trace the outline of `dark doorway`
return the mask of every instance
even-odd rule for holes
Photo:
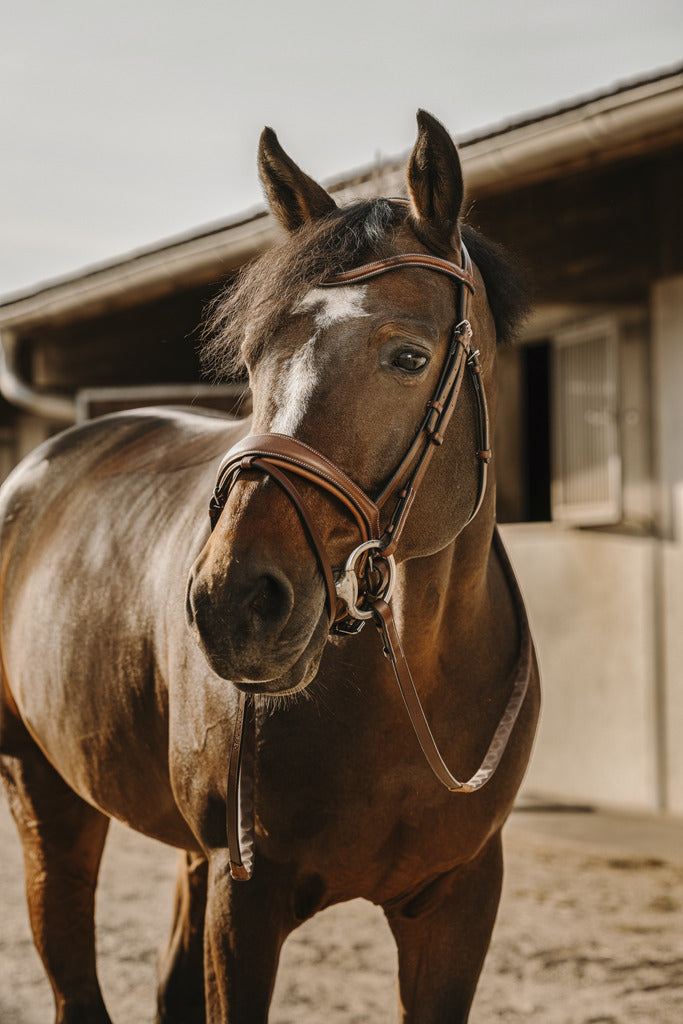
[[[523,429],[524,445],[526,454],[525,471],[526,521],[542,521],[551,519],[551,411],[550,400],[551,346],[548,341],[525,346],[522,350],[522,369],[525,413]]]

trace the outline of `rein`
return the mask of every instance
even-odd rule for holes
[[[391,477],[374,501],[343,471],[314,448],[287,435],[272,433],[247,436],[235,445],[222,460],[209,510],[212,530],[216,526],[231,489],[241,472],[256,470],[268,475],[281,487],[295,507],[319,563],[326,590],[326,603],[332,633],[346,635],[358,633],[367,620],[373,619],[382,638],[385,656],[389,658],[414,731],[428,763],[439,781],[451,792],[472,793],[484,786],[498,767],[526,694],[532,663],[531,642],[526,615],[514,574],[497,531],[493,534],[496,550],[511,587],[520,628],[521,644],[515,681],[502,717],[479,769],[465,783],[458,780],[446,766],[430,728],[405,657],[390,606],[395,576],[395,551],[414,500],[436,447],[441,446],[467,371],[470,375],[476,402],[478,489],[468,526],[480,509],[486,492],[488,463],[491,459],[488,410],[478,354],[471,346],[472,330],[467,315],[474,288],[471,259],[462,244],[463,267],[429,254],[411,253],[392,256],[339,274],[322,282],[326,288],[361,282],[406,266],[429,269],[454,279],[458,285],[458,309],[442,371],[415,438]],[[254,849],[254,763],[255,729],[253,697],[240,692],[229,765],[227,793],[227,834],[231,873],[234,879],[247,880],[252,876]],[[353,516],[361,543],[351,552],[342,571],[334,572],[320,534],[292,477],[302,477],[326,491]],[[384,530],[380,533],[380,514],[396,496]]]

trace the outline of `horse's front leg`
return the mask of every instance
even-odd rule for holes
[[[70,789],[36,745],[23,724],[3,707],[0,771],[23,847],[27,901],[34,940],[52,987],[56,1009],[55,1024],[112,1024],[102,997],[96,971],[94,906],[97,877],[110,819],[85,802]]]
[[[487,843],[476,859],[438,880],[417,896],[398,907],[385,907],[385,912],[397,944],[399,956],[399,987],[403,1024],[466,1024],[477,984],[489,944],[499,902],[502,882],[502,847],[499,833]]]
[[[207,1012],[207,1024],[266,1024],[281,947],[293,924],[289,891],[286,883],[262,859],[257,862],[253,878],[246,882],[235,881],[230,878],[227,850],[210,855],[204,946]]]
[[[203,958],[204,926],[207,891],[207,862],[202,856],[182,851],[179,856],[176,880],[174,913],[171,934],[166,950],[160,959],[157,1012],[156,1024],[206,1024]]]

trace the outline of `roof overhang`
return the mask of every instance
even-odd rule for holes
[[[501,126],[489,132],[458,141],[469,193],[478,197],[507,192],[532,183],[662,149],[683,141],[683,66],[646,80],[618,87],[610,92]],[[276,241],[279,231],[272,217],[260,208],[239,218],[96,267],[0,302],[0,329],[4,333],[24,334],[42,323],[66,324],[157,299],[179,289],[219,282]],[[333,182],[329,187],[340,201],[379,194],[402,195],[405,184],[404,159]]]
[[[468,187],[479,197],[493,193],[508,191],[540,181],[563,176],[668,148],[683,141],[683,66],[675,72],[549,113],[466,143],[463,152]]]

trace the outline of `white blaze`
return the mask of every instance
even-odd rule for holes
[[[302,299],[296,308],[295,312],[302,312],[317,308],[315,315],[315,321],[316,327],[323,329],[335,323],[369,315],[364,308],[364,302],[367,286],[360,286],[348,287],[341,286],[328,288],[315,288],[308,292]]]
[[[316,381],[315,355],[314,349],[318,336],[317,331],[283,366],[276,386],[274,396],[277,406],[277,411],[270,424],[271,432],[291,435],[298,426],[312,394]]]
[[[299,313],[315,309],[314,320],[316,331],[302,347],[283,364],[275,389],[274,396],[277,406],[277,411],[270,424],[270,431],[292,435],[300,424],[317,383],[320,358],[315,346],[322,331],[334,324],[370,315],[364,310],[365,286],[333,288],[315,288],[308,292],[296,307],[295,312]]]

